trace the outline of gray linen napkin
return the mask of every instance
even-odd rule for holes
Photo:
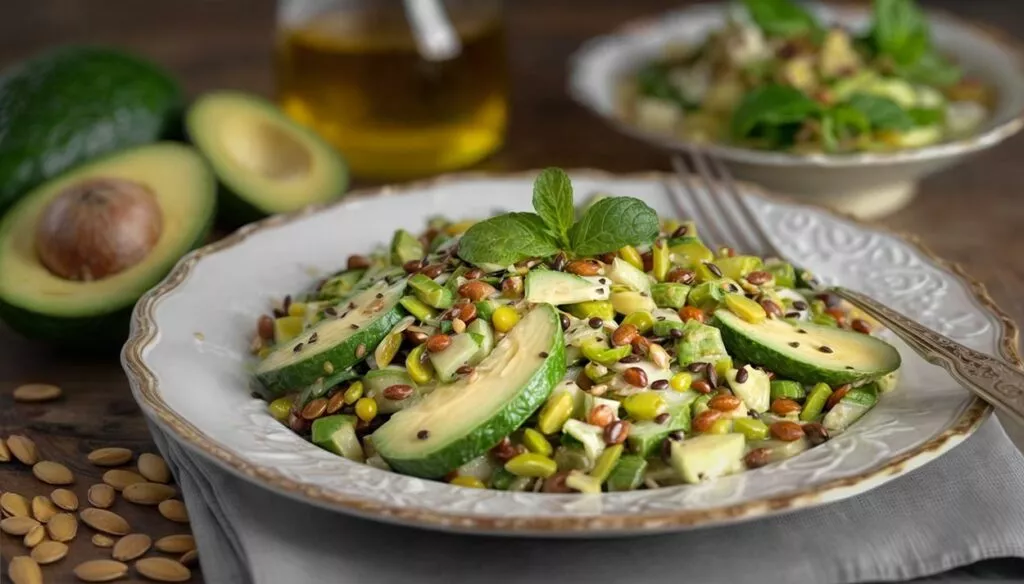
[[[697,580],[703,583],[825,583],[889,581],[928,577],[927,582],[1024,581],[1024,542],[1024,460],[994,417],[966,442],[933,463],[862,496],[818,508],[749,523],[677,534],[624,539],[567,540],[473,537],[392,526],[325,511],[250,485],[169,439],[158,425],[151,423],[155,439],[181,485],[199,548],[203,572],[208,583],[272,584],[451,583],[476,582],[526,584],[554,581],[674,583]]]

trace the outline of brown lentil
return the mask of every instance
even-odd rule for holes
[[[742,367],[737,370],[735,377],[736,382],[741,384],[746,382],[749,376],[747,369],[744,367]]]
[[[828,431],[821,423],[815,422],[810,422],[803,424],[803,430],[809,441],[812,446],[816,446],[822,444],[830,438]]]
[[[693,420],[692,425],[694,430],[698,432],[705,432],[710,429],[714,422],[720,418],[722,414],[720,411],[713,409],[708,409],[697,415]]]
[[[614,331],[611,336],[611,341],[614,346],[623,346],[631,344],[633,340],[637,337],[639,333],[637,327],[632,324],[623,324]]]
[[[669,380],[665,379],[660,379],[655,381],[650,384],[651,389],[658,390],[663,390],[668,388],[670,384]]]
[[[260,338],[270,341],[274,339],[274,319],[267,315],[261,315],[257,322],[257,332]]]
[[[717,278],[722,278],[723,274],[720,268],[716,264],[709,262],[704,262],[704,266]]]
[[[593,329],[598,329],[602,327],[604,323],[602,319],[598,317],[591,317],[588,321],[588,326]]]
[[[871,334],[871,326],[865,319],[856,318],[851,321],[851,327],[854,331],[865,334]]]
[[[563,331],[567,330],[571,326],[571,322],[568,316],[564,313],[560,313],[560,324]]]
[[[705,366],[705,373],[706,379],[708,383],[713,389],[719,386],[718,380],[719,382],[717,371],[715,367],[709,363]]]
[[[714,390],[711,386],[707,381],[702,379],[698,379],[691,382],[691,388],[699,393],[704,394],[709,394]]]
[[[345,404],[344,391],[339,390],[334,392],[330,397],[327,402],[325,413],[330,415],[339,411]]]
[[[371,264],[369,259],[366,256],[355,254],[349,256],[347,260],[347,269],[350,270],[368,268]]]
[[[402,384],[396,384],[388,387],[383,390],[382,395],[387,399],[394,401],[399,401],[407,399],[412,395],[414,390],[410,385]]]
[[[800,424],[789,421],[779,421],[770,425],[769,429],[772,436],[782,441],[791,442],[797,440],[805,435],[804,431]]]
[[[683,268],[674,268],[666,274],[666,281],[669,282],[687,284],[687,285],[692,284],[695,279],[695,273],[691,270]]]
[[[771,411],[777,415],[784,416],[791,413],[798,412],[802,409],[801,405],[797,402],[791,399],[783,398],[776,398],[771,405]]]
[[[626,382],[636,387],[647,387],[648,383],[648,379],[646,373],[642,368],[636,367],[630,367],[623,372],[623,377]]]
[[[830,410],[838,404],[846,395],[850,391],[851,387],[849,384],[845,384],[835,389],[826,402],[826,409]]]
[[[783,316],[783,312],[781,308],[778,304],[773,301],[769,299],[763,299],[760,303],[765,312],[769,315],[775,318],[780,318]]]
[[[499,462],[504,463],[518,455],[519,451],[508,436],[504,436],[498,444],[493,447],[490,452]]]
[[[442,351],[449,347],[451,344],[451,338],[446,334],[440,333],[428,337],[426,341],[426,347],[427,351],[434,353]]]
[[[705,321],[706,317],[705,313],[698,308],[691,306],[684,306],[679,312],[680,318],[685,322],[692,320],[702,323]]]
[[[523,292],[523,281],[521,277],[517,276],[512,276],[503,280],[501,285],[502,287],[502,294],[507,298],[517,298],[521,296]]]
[[[664,412],[659,414],[654,418],[654,422],[658,424],[665,424],[672,417],[668,412]]]
[[[305,405],[302,410],[300,415],[305,419],[311,421],[323,416],[326,411],[328,402],[323,398],[316,398]]]
[[[587,259],[583,259],[579,260],[573,260],[566,265],[565,270],[571,273],[581,276],[593,276],[598,275],[601,269],[601,264],[595,260]]]
[[[475,305],[471,303],[468,303],[461,306],[458,313],[458,319],[468,324],[477,318],[477,309]]]
[[[462,296],[472,301],[479,301],[496,293],[495,288],[489,284],[480,280],[472,280],[464,284],[458,288],[458,293]]]
[[[543,492],[554,493],[570,493],[574,491],[566,485],[566,480],[569,474],[569,471],[562,471],[555,474],[545,480],[541,489]]]
[[[474,368],[468,365],[462,365],[456,369],[456,373],[462,375],[466,375],[473,372]]]
[[[739,407],[741,403],[741,400],[735,396],[731,395],[720,394],[712,398],[707,404],[709,408],[723,412],[732,411]]]
[[[604,438],[607,445],[622,444],[627,439],[630,429],[630,424],[626,421],[622,420],[618,420],[611,423],[604,428]]]
[[[589,424],[603,428],[614,422],[615,416],[613,410],[608,406],[603,404],[593,407],[587,415],[587,420]]]
[[[760,270],[750,272],[746,276],[746,280],[750,283],[759,286],[768,282],[772,279],[772,274],[766,271]]]
[[[770,450],[767,448],[756,448],[747,453],[744,459],[747,468],[752,469],[763,467],[770,461]]]
[[[427,340],[428,336],[427,334],[421,331],[415,330],[411,330],[407,329],[402,333],[405,340],[414,345],[418,345],[421,344]]]
[[[473,268],[465,273],[466,280],[476,280],[482,277],[484,273],[481,269],[477,268]]]
[[[406,262],[402,266],[403,270],[407,273],[411,274],[417,272],[421,269],[422,265],[420,260],[411,260]]]
[[[638,335],[633,338],[630,343],[635,354],[642,355],[647,355],[650,351],[650,341],[645,337]]]
[[[445,268],[442,264],[430,264],[420,269],[418,273],[422,274],[431,279],[433,279],[437,277],[443,273]]]

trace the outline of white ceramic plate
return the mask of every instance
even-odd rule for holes
[[[942,52],[953,55],[967,73],[997,88],[998,106],[977,134],[965,139],[890,153],[861,153],[840,155],[783,153],[721,145],[703,145],[706,149],[725,160],[737,177],[764,185],[770,190],[809,199],[862,216],[881,216],[909,202],[916,181],[959,160],[969,153],[992,147],[1024,127],[1024,57],[1015,42],[994,31],[939,12],[928,11],[934,40]],[[621,132],[642,140],[677,150],[688,143],[672,135],[645,130],[624,119],[618,94],[621,81],[641,66],[663,55],[666,46],[695,45],[703,41],[710,31],[722,28],[725,21],[727,3],[698,5],[627,23],[614,33],[589,40],[571,57],[569,91],[573,98]],[[866,29],[870,17],[867,5],[811,4],[822,22],[837,23],[854,30]]]
[[[383,520],[442,529],[483,533],[581,536],[648,533],[699,527],[765,516],[857,495],[922,465],[962,441],[989,413],[988,408],[900,343],[904,364],[900,387],[847,432],[817,448],[781,463],[700,485],[594,496],[515,493],[468,489],[391,473],[347,461],[310,444],[267,415],[264,403],[249,396],[248,347],[257,315],[265,312],[271,299],[302,289],[342,265],[349,254],[365,252],[388,238],[395,228],[421,229],[427,216],[442,213],[457,219],[484,216],[498,208],[529,210],[533,172],[507,176],[463,175],[383,191],[377,198],[358,196],[333,206],[292,216],[276,217],[248,227],[183,259],[170,276],[138,303],[122,361],[141,408],[181,444],[251,482],[326,508]],[[825,279],[863,291],[971,347],[1015,359],[1015,328],[995,308],[982,289],[913,244],[817,209],[767,198],[745,187],[747,197],[780,249]],[[595,171],[572,172],[577,193],[603,191],[642,198],[666,217],[675,214],[660,175],[613,176]]]

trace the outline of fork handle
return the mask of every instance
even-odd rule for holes
[[[963,386],[1012,417],[1019,423],[1024,424],[1024,372],[999,359],[967,347],[927,328],[863,294],[841,287],[833,287],[830,291],[853,304],[879,321],[906,342],[928,362],[942,367]]]

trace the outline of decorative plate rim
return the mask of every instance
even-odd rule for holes
[[[345,205],[350,201],[404,193],[470,180],[517,179],[532,178],[539,170],[512,172],[475,171],[454,173],[399,185],[359,189],[332,203],[312,206],[295,213],[270,217],[243,227],[224,238],[195,250],[180,260],[168,276],[139,300],[132,314],[131,333],[122,350],[121,361],[135,398],[145,413],[183,445],[229,471],[279,493],[323,507],[373,519],[451,531],[488,534],[562,536],[589,534],[596,536],[645,532],[654,533],[730,523],[813,506],[849,497],[863,485],[877,483],[919,467],[959,444],[977,429],[992,411],[992,407],[975,396],[950,426],[939,435],[901,455],[860,474],[831,481],[778,496],[708,509],[616,516],[546,517],[516,517],[440,512],[422,508],[408,508],[327,491],[322,488],[288,478],[274,468],[252,463],[222,447],[170,407],[161,397],[155,373],[145,364],[143,353],[161,335],[155,320],[155,308],[160,300],[183,284],[199,261],[212,254],[244,243],[251,234],[290,223],[325,210]],[[1020,331],[1014,321],[992,299],[983,283],[968,275],[958,263],[945,260],[926,247],[916,236],[891,230],[830,209],[825,213],[901,239],[962,283],[978,306],[990,313],[998,321],[1001,356],[1019,367],[1024,367],[1017,346]],[[629,173],[614,173],[590,168],[568,169],[569,175],[594,180],[636,180],[665,181],[675,177],[671,173],[656,171]],[[792,199],[767,192],[755,185],[743,183],[744,192],[775,202],[805,205]]]
[[[846,168],[868,165],[900,164],[960,156],[992,147],[1009,138],[1024,128],[1024,105],[1012,117],[979,134],[918,148],[900,150],[893,152],[865,152],[848,154],[802,153],[775,152],[716,143],[699,143],[656,132],[648,131],[617,116],[604,112],[581,84],[583,64],[597,48],[624,38],[635,36],[648,29],[658,27],[664,19],[689,12],[721,10],[727,1],[681,7],[627,21],[608,33],[588,38],[568,58],[567,92],[574,101],[619,132],[650,143],[654,143],[670,149],[679,149],[696,146],[730,161],[752,164],[775,166],[807,165],[822,168]],[[1004,51],[1014,59],[1017,68],[1024,77],[1024,44],[1001,30],[985,23],[961,17],[942,9],[928,8],[927,13],[930,17],[947,21],[967,30]],[[817,4],[824,7],[852,10],[867,10],[862,4],[832,0],[817,0]]]

